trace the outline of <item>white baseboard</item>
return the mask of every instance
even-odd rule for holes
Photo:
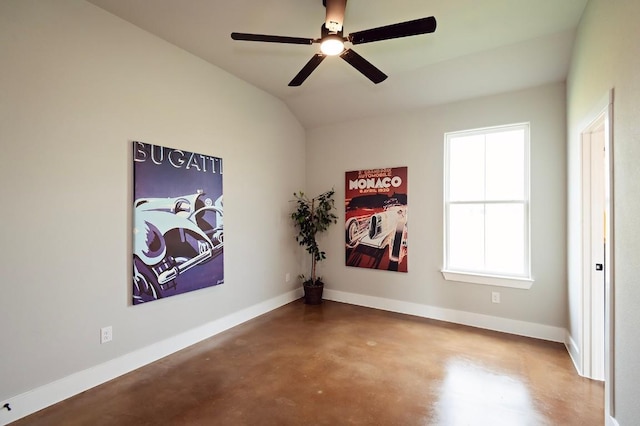
[[[5,425],[68,398],[113,379],[201,341],[231,328],[297,299],[301,296],[301,290],[294,290],[287,293],[257,304],[178,335],[132,352],[91,368],[78,372],[64,378],[2,401],[2,404],[8,403],[12,410],[0,409],[0,424]]]
[[[608,416],[606,420],[606,426],[619,426],[619,423],[612,417]]]
[[[564,343],[566,332],[564,328],[504,318],[469,312],[448,309],[408,302],[333,290],[325,288],[323,295],[325,299],[416,316],[502,332],[556,342]]]
[[[565,337],[565,345],[572,361],[577,372],[581,376],[583,376],[582,367],[582,362],[581,353],[575,341],[568,330]]]

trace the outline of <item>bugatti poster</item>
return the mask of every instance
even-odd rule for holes
[[[345,172],[345,228],[346,262],[347,266],[404,272],[408,271],[407,260],[407,185],[408,167],[396,167]]]
[[[139,304],[224,283],[223,254],[223,207],[222,158],[135,141],[133,148],[133,304]]]

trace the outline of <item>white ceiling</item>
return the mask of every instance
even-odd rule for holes
[[[318,46],[233,41],[229,36],[232,31],[298,37],[319,38],[326,12],[320,0],[90,0],[94,4],[174,44],[283,100],[306,128],[375,115],[395,113],[411,109],[565,80],[575,31],[587,0],[348,0],[343,33],[348,33],[428,16],[435,16],[438,24],[436,33],[358,45],[353,49],[390,77],[376,86],[338,57],[327,58],[300,87],[288,87],[288,83],[317,51]]]

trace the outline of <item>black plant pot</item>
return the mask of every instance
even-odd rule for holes
[[[317,305],[322,303],[322,297],[324,285],[322,282],[317,282],[314,285],[306,283],[303,284],[304,292],[304,300],[305,304],[313,305]]]

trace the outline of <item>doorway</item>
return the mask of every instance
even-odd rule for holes
[[[583,335],[583,375],[592,379],[603,381],[604,376],[605,280],[605,268],[609,268],[605,263],[605,253],[607,249],[607,238],[605,224],[607,215],[606,211],[605,190],[605,134],[604,117],[602,113],[582,134],[583,154],[583,201],[584,205],[583,220],[583,274],[584,278],[583,299],[584,314]]]
[[[582,375],[589,378],[605,382],[605,412],[609,415],[613,415],[613,399],[611,381],[613,377],[613,248],[613,221],[612,184],[613,170],[612,153],[613,141],[612,124],[613,91],[611,91],[601,109],[581,132],[582,148],[582,233],[583,237],[582,262],[583,287],[582,292]]]

